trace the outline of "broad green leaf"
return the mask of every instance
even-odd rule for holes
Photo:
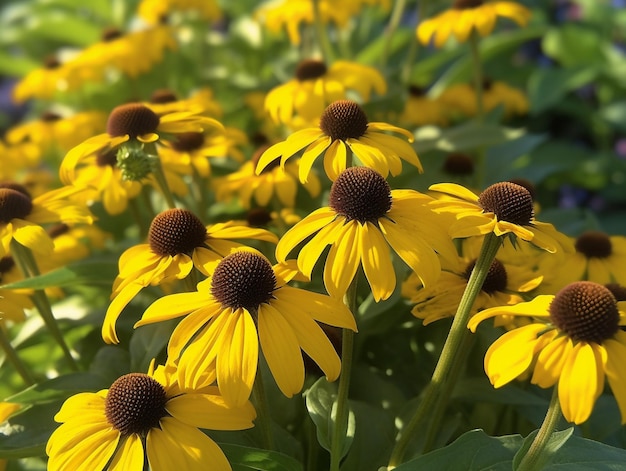
[[[4,51],[0,50],[0,73],[13,77],[21,77],[27,74],[31,70],[36,68],[40,65],[38,62],[25,57],[17,56],[13,54],[9,54]]]
[[[480,45],[480,54],[482,62],[486,62],[508,51],[516,49],[522,44],[528,41],[541,37],[546,32],[546,26],[536,26],[498,33],[482,39]],[[465,53],[454,64],[450,66],[432,86],[429,91],[429,95],[436,97],[452,84],[471,81],[472,72],[472,61],[470,53]]]
[[[130,366],[132,371],[146,371],[152,359],[157,357],[164,349],[170,337],[174,325],[174,321],[151,324],[138,328],[133,331],[129,346],[130,356]]]
[[[546,55],[558,61],[560,65],[566,68],[584,65],[591,65],[600,63],[604,61],[602,38],[597,31],[590,27],[584,25],[571,23],[567,23],[548,30],[543,37],[542,44],[542,49]]]
[[[220,444],[220,448],[224,451],[234,471],[302,471],[302,465],[295,459],[279,452],[266,450],[231,444]]]
[[[613,126],[626,133],[626,101],[615,101],[602,108],[599,115]]]
[[[437,149],[448,152],[461,151],[467,151],[478,148],[489,147],[519,138],[525,134],[524,129],[513,129],[504,127],[497,124],[485,123],[479,123],[475,121],[471,121],[452,128],[446,129],[442,129],[435,126],[425,126],[418,129],[415,133],[415,147],[418,153]]]
[[[309,390],[305,391],[306,406],[310,416],[316,426],[318,442],[324,448],[330,452],[335,421],[336,407],[336,386],[330,383],[322,376]],[[341,457],[345,456],[351,445],[354,437],[355,429],[355,420],[354,413],[351,409],[349,412],[348,422],[340,432],[344,436]]]
[[[81,261],[49,272],[38,276],[1,286],[0,288],[15,289],[44,289],[48,287],[61,287],[82,284],[111,286],[113,280],[118,273],[117,264],[117,260],[111,258],[111,261],[99,261],[91,260]]]
[[[545,447],[534,463],[534,466],[538,469],[547,463],[556,452],[567,442],[574,432],[574,428],[570,426],[567,430],[554,432],[550,437]],[[526,437],[521,447],[516,454],[513,461],[513,469],[517,469],[522,460],[530,448],[539,430],[535,430]]]
[[[130,356],[128,351],[118,346],[109,345],[105,345],[98,350],[94,358],[89,366],[89,370],[94,374],[99,376],[104,379],[106,388],[117,379],[125,374],[130,372],[129,363],[130,365]],[[139,371],[144,373],[148,369],[144,369]]]
[[[576,67],[567,69],[555,68],[539,68],[535,70],[529,78],[528,93],[531,115],[539,113],[559,103],[567,93],[571,91],[593,82],[598,76],[600,69],[592,67]]]
[[[48,439],[51,434],[59,425],[53,420],[54,415],[58,412],[61,406],[61,401],[32,406],[22,413],[12,417],[4,424],[0,433],[0,459],[13,459],[36,456],[41,456],[45,454],[45,446]]]
[[[6,399],[6,401],[25,404],[40,404],[63,399],[75,394],[88,391],[97,391],[101,389],[107,388],[111,385],[101,375],[94,373],[78,372],[76,373],[69,373],[43,382],[32,386]]]

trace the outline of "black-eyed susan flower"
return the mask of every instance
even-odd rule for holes
[[[402,295],[414,305],[411,312],[415,317],[423,320],[423,324],[426,325],[440,319],[453,316],[457,309],[476,261],[460,258],[455,266],[445,267],[436,283],[427,288],[423,287],[417,276],[413,272],[402,285]],[[537,275],[528,269],[504,263],[496,258],[491,264],[480,291],[472,307],[472,314],[487,308],[502,306],[514,305],[524,301],[523,295],[533,290],[539,286],[543,279],[543,275]],[[508,323],[508,318],[498,317],[495,325],[503,325]]]
[[[613,236],[601,231],[591,230],[584,233],[572,240],[576,251],[566,257],[556,259],[548,258],[540,259],[539,270],[550,274],[547,285],[542,287],[542,293],[549,294],[557,291],[570,283],[577,281],[591,281],[601,284],[617,283],[626,287],[626,236]]]
[[[623,366],[626,359],[626,334],[619,326],[626,324],[626,302],[618,301],[609,289],[596,283],[583,281],[569,284],[555,295],[540,295],[531,301],[512,306],[494,307],[478,313],[470,320],[468,327],[474,332],[479,323],[488,318],[499,315],[522,316],[533,319],[532,323],[505,333],[489,347],[484,360],[485,371],[494,387],[499,388],[532,369],[531,383],[547,389],[557,384],[559,400],[563,414],[568,421],[578,424],[586,421],[592,412],[595,402],[603,391],[607,379],[619,406],[622,418],[622,423],[626,423],[626,379],[623,374]]]
[[[286,163],[282,169],[279,165],[279,157],[265,167],[258,175],[255,171],[260,157],[268,146],[263,146],[255,151],[251,159],[243,164],[238,170],[228,175],[215,179],[214,184],[216,191],[216,200],[225,201],[236,195],[241,206],[246,209],[250,208],[252,197],[259,206],[267,206],[275,198],[282,207],[294,208],[299,183],[298,178],[298,161],[291,161]],[[318,197],[321,190],[321,183],[316,174],[312,172],[307,181],[303,186],[312,198]]]
[[[49,471],[71,470],[88,471],[108,469],[140,470],[148,468],[155,471],[170,471],[174,469],[231,471],[231,466],[219,446],[199,429],[222,430],[241,430],[251,428],[256,415],[253,406],[248,402],[243,402],[240,407],[228,407],[215,386],[196,391],[182,392],[174,378],[161,367],[154,371],[127,374],[115,380],[109,389],[93,393],[79,393],[66,400],[54,418],[62,424],[51,434],[46,447]]]
[[[282,167],[289,158],[304,149],[299,168],[299,177],[301,182],[306,182],[313,163],[320,154],[324,153],[324,168],[330,179],[335,180],[340,173],[346,169],[349,151],[365,166],[372,168],[385,177],[390,173],[397,176],[402,170],[401,159],[410,163],[422,171],[422,166],[413,147],[401,138],[385,134],[385,130],[405,135],[409,143],[415,140],[410,132],[383,122],[369,122],[364,112],[357,103],[347,100],[341,100],[333,103],[325,109],[320,121],[319,127],[303,129],[292,134],[284,141],[273,145],[260,157],[256,172],[260,173],[265,167],[278,158]]]
[[[102,328],[103,339],[108,343],[119,343],[115,328],[115,324],[124,307],[144,288],[150,285],[156,285],[187,277],[194,267],[204,274],[208,276],[215,264],[225,256],[244,245],[230,239],[253,239],[276,243],[278,238],[267,230],[248,227],[230,222],[205,226],[195,214],[185,209],[169,209],[157,215],[152,221],[148,236],[148,243],[134,246],[126,250],[119,258],[119,274],[113,284],[112,301],[107,310]]]
[[[522,240],[530,242],[540,248],[552,253],[561,250],[573,250],[572,245],[567,236],[557,231],[553,225],[537,221],[534,216],[534,208],[531,193],[523,186],[510,182],[500,182],[490,186],[478,195],[460,185],[449,183],[431,185],[429,189],[435,193],[437,199],[431,204],[436,212],[447,212],[456,216],[456,221],[449,227],[449,233],[454,238],[461,238],[482,235],[492,232],[498,237],[508,233]]]
[[[67,198],[72,191],[64,188],[50,191],[33,198],[23,185],[10,182],[0,183],[0,256],[5,256],[9,252],[10,242],[14,240],[38,254],[46,255],[52,253],[54,246],[52,240],[41,224],[55,224],[61,222],[69,224],[91,224],[94,220],[87,208],[71,203]]]
[[[33,308],[34,306],[30,298],[28,290],[0,289],[0,322],[10,321],[16,323],[22,322],[25,317],[25,309]],[[5,285],[23,279],[23,275],[19,271],[12,256],[5,256],[0,259],[0,285]],[[5,326],[0,326],[1,329]]]
[[[440,102],[438,98],[432,98],[426,95],[425,91],[421,88],[416,86],[410,86],[408,92],[403,111],[398,118],[399,122],[406,125],[417,126],[430,125],[446,126],[449,122],[449,109]]]
[[[319,120],[323,113],[325,108],[333,102],[347,98],[347,92],[356,92],[364,102],[368,102],[372,91],[375,90],[377,94],[382,95],[387,91],[386,83],[382,75],[374,68],[364,65],[347,61],[337,61],[328,66],[322,60],[308,59],[299,63],[295,72],[295,78],[269,91],[265,100],[265,107],[275,122],[291,126],[295,114],[308,123]]]
[[[302,248],[297,257],[298,268],[309,278],[314,266],[327,246],[331,246],[324,267],[324,284],[330,295],[340,299],[346,292],[360,264],[371,287],[375,301],[386,299],[393,293],[396,286],[396,279],[390,253],[390,248],[414,271],[425,286],[435,282],[441,272],[438,254],[453,261],[456,257],[456,251],[449,238],[444,220],[427,206],[432,198],[413,190],[391,190],[386,180],[376,171],[366,167],[350,167],[340,174],[331,187],[328,206],[314,211],[284,234],[277,245],[276,256],[279,261],[285,261],[290,252],[310,236],[315,234]]]
[[[146,154],[141,147],[147,143],[159,143],[176,141],[178,135],[193,132],[201,133],[224,129],[218,121],[199,114],[201,110],[169,113],[159,116],[146,105],[139,103],[131,103],[117,107],[110,113],[107,123],[107,132],[90,138],[72,149],[66,155],[61,164],[59,173],[62,183],[85,190],[87,196],[102,201],[106,210],[111,214],[119,214],[125,209],[129,199],[137,195],[141,188],[141,180],[152,182],[156,156]],[[166,180],[171,184],[173,191],[186,192],[186,186],[174,172],[168,172],[167,165],[162,165]]]
[[[305,377],[302,350],[319,365],[329,381],[334,381],[339,376],[341,365],[336,351],[318,323],[356,330],[355,321],[350,311],[340,300],[286,285],[299,273],[289,264],[272,266],[264,256],[257,251],[243,250],[227,255],[217,266],[209,279],[199,283],[197,292],[168,295],[150,305],[135,327],[187,315],[173,331],[168,346],[168,357],[174,361],[178,359],[178,380],[182,387],[194,388],[215,378],[226,403],[235,405],[244,403],[250,395],[256,374],[260,346],[274,379],[284,395],[291,397],[301,391]]]
[[[433,39],[435,47],[441,47],[453,35],[460,42],[466,42],[472,33],[475,32],[484,37],[490,34],[495,27],[498,17],[508,18],[523,27],[528,23],[531,13],[527,8],[520,4],[512,1],[455,0],[451,8],[434,17],[421,22],[417,29],[417,36],[421,43],[428,44]]]
[[[219,118],[224,114],[221,105],[215,100],[213,91],[208,87],[201,87],[191,94],[186,98],[179,98],[176,93],[169,89],[165,88],[155,90],[151,95],[149,102],[145,104],[158,115],[162,115],[176,112],[201,111],[204,115],[215,118]]]

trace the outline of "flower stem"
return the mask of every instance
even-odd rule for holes
[[[31,386],[35,384],[36,382],[31,374],[29,370],[19,357],[16,351],[11,344],[5,332],[4,326],[0,326],[0,346],[4,352],[7,359],[14,367],[26,385]]]
[[[552,397],[544,420],[530,447],[522,459],[515,471],[539,471],[544,468],[540,460],[541,456],[547,445],[559,421],[562,416],[559,402],[558,389],[555,385],[553,389]]]
[[[320,4],[320,0],[313,0],[313,4],[314,24],[316,39],[321,52],[323,61],[328,65],[334,60],[334,53],[321,17]]]
[[[391,44],[395,32],[400,22],[406,6],[406,0],[396,0],[393,4],[393,8],[385,33],[385,39],[383,53],[381,59],[381,69],[385,67],[389,58]]]
[[[437,407],[437,403],[444,395],[449,380],[456,363],[462,360],[461,346],[468,332],[467,325],[474,302],[481,289],[492,262],[501,244],[500,238],[491,232],[485,236],[480,253],[454,317],[450,331],[444,345],[430,382],[426,388],[422,399],[412,418],[403,430],[398,441],[393,449],[388,467],[393,468],[401,463],[415,431],[424,426],[433,410]]]
[[[349,329],[343,329],[342,336],[341,372],[339,380],[335,415],[331,439],[330,462],[330,471],[339,471],[339,467],[342,456],[343,445],[347,428],[349,413],[349,406],[348,401],[354,346],[354,332]],[[344,298],[344,302],[353,314],[356,313],[356,302],[357,280],[356,275],[350,285]]]
[[[271,417],[269,405],[265,391],[260,358],[255,379],[253,386],[253,398],[255,407],[257,411],[257,420],[263,436],[265,450],[275,450],[275,444],[272,429]]]
[[[66,343],[62,333],[52,312],[50,303],[45,291],[38,289],[33,292],[33,301],[51,335],[60,346],[69,365],[74,371],[78,371],[79,368]],[[25,278],[34,277],[40,275],[37,263],[30,249],[22,245],[13,239],[10,246],[12,255]]]
[[[484,116],[483,78],[483,69],[480,55],[479,44],[479,37],[477,32],[474,29],[470,35],[469,41],[470,51],[472,59],[474,86],[476,95],[477,115],[479,122],[483,122]]]
[[[169,209],[173,209],[176,208],[173,195],[167,182],[160,159],[158,156],[158,152],[155,143],[144,143],[144,149],[147,154],[155,156],[155,162],[152,169],[152,173]]]

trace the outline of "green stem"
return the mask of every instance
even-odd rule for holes
[[[474,29],[470,35],[469,41],[470,51],[472,59],[474,86],[476,95],[477,115],[479,122],[483,122],[484,116],[483,77],[483,69],[480,55],[479,42],[479,37],[477,32]]]
[[[53,314],[50,303],[45,291],[41,290],[34,290],[32,297],[34,303],[46,326],[52,336],[62,349],[64,355],[70,366],[74,371],[78,371],[79,367],[73,357]],[[30,249],[22,245],[15,240],[11,240],[11,252],[16,263],[22,272],[25,278],[34,277],[40,275],[37,263]]]
[[[328,66],[333,61],[335,56],[321,17],[320,4],[319,6],[320,0],[313,0],[313,4],[314,24],[316,39],[322,55],[322,59]]]
[[[6,359],[12,364],[27,386],[33,386],[36,382],[29,370],[19,357],[16,350],[13,347],[7,336],[3,326],[0,326],[0,346],[5,354]]]
[[[385,67],[388,60],[391,47],[391,43],[394,35],[400,22],[406,6],[406,0],[397,0],[393,2],[393,9],[386,29],[383,53],[381,59],[381,68]]]
[[[474,302],[481,289],[492,262],[501,244],[500,238],[491,232],[485,236],[478,259],[472,272],[453,320],[451,328],[432,376],[431,381],[426,388],[422,399],[412,418],[403,430],[397,443],[392,451],[389,467],[393,468],[401,463],[407,448],[415,432],[423,426],[434,409],[438,400],[443,396],[449,377],[455,366],[462,358],[461,351],[461,345],[468,334],[467,325]]]
[[[352,365],[353,361],[354,339],[354,332],[349,329],[343,329],[342,336],[341,375],[340,373],[335,414],[332,434],[331,439],[330,462],[330,471],[338,471],[341,459],[349,415],[349,405],[348,400]],[[344,298],[344,302],[353,314],[356,314],[356,303],[357,277],[355,276],[350,285]]]
[[[415,34],[413,37],[409,46],[403,66],[401,74],[401,81],[405,89],[411,82],[411,73],[415,59],[418,50],[419,42]]]
[[[558,423],[562,416],[559,402],[558,389],[555,385],[547,413],[541,426],[530,447],[522,459],[516,471],[540,471],[544,468],[541,462],[541,456],[547,445]]]
[[[268,400],[265,391],[261,365],[261,359],[260,357],[252,393],[255,407],[257,411],[257,423],[259,424],[263,437],[265,450],[275,450],[275,444],[272,429],[272,423]]]
[[[172,209],[176,208],[176,206],[173,195],[170,189],[166,179],[160,159],[158,156],[158,152],[155,143],[144,143],[144,149],[147,154],[156,156],[154,168],[152,169],[152,173],[164,199],[165,199],[168,208]]]

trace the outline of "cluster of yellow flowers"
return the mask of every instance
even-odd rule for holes
[[[443,126],[502,106],[507,114],[524,114],[528,107],[524,95],[502,83],[484,81],[480,94],[469,84],[459,84],[432,98],[414,87],[394,125],[367,106],[388,92],[389,84],[377,68],[345,60],[328,61],[314,55],[297,63],[294,78],[271,89],[254,112],[255,130],[225,126],[223,103],[204,85],[183,98],[168,89],[149,90],[150,98],[113,103],[108,111],[44,112],[39,119],[10,128],[0,149],[4,156],[0,177],[0,281],[4,285],[61,267],[97,251],[110,255],[111,227],[129,213],[138,223],[125,235],[140,243],[124,247],[102,325],[101,336],[108,345],[128,341],[117,332],[128,304],[150,301],[134,328],[175,319],[163,362],[152,362],[147,373],[129,372],[103,391],[79,393],[67,399],[54,419],[61,424],[46,443],[49,470],[139,469],[166,470],[177,469],[232,469],[220,447],[201,430],[241,430],[253,427],[258,412],[251,402],[265,363],[279,390],[288,398],[303,392],[309,357],[331,382],[349,373],[329,337],[329,328],[340,328],[350,336],[357,332],[356,284],[363,277],[375,302],[387,300],[397,291],[412,305],[412,314],[426,324],[454,315],[475,276],[484,276],[472,294],[463,330],[475,331],[481,321],[492,317],[507,330],[487,351],[484,368],[496,389],[530,372],[532,383],[546,389],[557,385],[564,418],[577,424],[587,421],[607,379],[626,423],[626,380],[620,370],[626,355],[626,334],[619,328],[626,323],[626,238],[591,231],[572,239],[536,218],[531,186],[509,181],[494,184],[479,192],[454,183],[433,184],[426,192],[392,188],[394,176],[425,171],[414,146],[414,127],[429,124]],[[218,21],[223,15],[215,1],[143,0],[136,10],[145,27],[126,31],[105,30],[101,41],[64,59],[56,57],[24,77],[15,87],[14,99],[54,102],[92,83],[114,81],[120,75],[136,80],[180,46],[184,33],[170,18],[192,13],[203,21]],[[452,9],[422,22],[415,33],[420,42],[441,47],[453,36],[460,42],[491,33],[499,16],[526,25],[531,12],[514,2],[457,0]],[[263,6],[255,16],[272,32],[286,27],[292,44],[301,43],[301,22],[346,27],[364,7],[390,9],[389,2],[298,0]],[[0,288],[1,335],[24,320],[25,311],[44,310],[38,290]],[[298,211],[298,200],[316,201],[322,196],[325,202],[307,214]],[[214,219],[217,209],[230,207],[241,217]],[[58,177],[41,165],[58,164]],[[485,248],[490,242],[495,247],[487,257]]]

